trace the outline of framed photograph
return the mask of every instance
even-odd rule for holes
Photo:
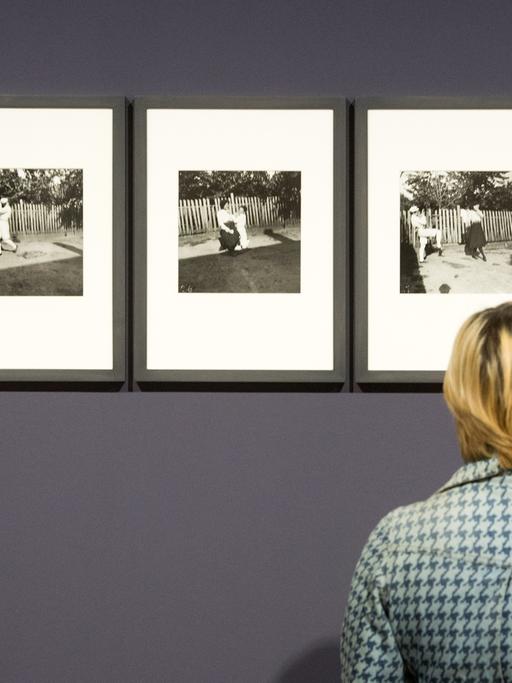
[[[2,322],[2,353],[0,359],[0,382],[122,382],[125,377],[125,101],[121,98],[42,98],[0,97],[0,128],[3,134],[0,149],[0,318]]]
[[[355,382],[362,385],[376,383],[424,383],[441,386],[455,335],[465,319],[474,312],[510,299],[512,290],[512,100],[473,98],[381,98],[356,101],[355,232]]]
[[[347,192],[347,113],[345,100],[306,98],[167,98],[135,100],[135,291],[134,374],[137,382],[325,382],[344,383],[346,362]]]

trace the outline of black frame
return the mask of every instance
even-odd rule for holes
[[[368,111],[374,109],[396,110],[409,109],[437,110],[442,109],[512,109],[512,98],[451,97],[377,97],[357,99],[355,106],[355,191],[354,270],[354,305],[355,315],[353,340],[354,348],[354,381],[360,390],[384,390],[394,385],[395,390],[417,390],[420,384],[423,391],[441,391],[445,371],[416,371],[368,370],[368,291],[367,268],[368,244],[367,219],[368,190],[367,171],[368,150],[367,129],[367,119]]]
[[[341,98],[227,97],[160,97],[136,99],[134,107],[134,350],[134,380],[143,388],[160,388],[155,383],[164,388],[178,388],[188,384],[194,386],[217,384],[224,388],[238,388],[243,381],[245,391],[251,384],[260,387],[267,384],[276,388],[281,384],[289,388],[294,384],[302,387],[306,384],[310,387],[327,383],[347,386],[348,352],[347,334],[348,328],[347,308],[348,248],[348,174],[347,169],[348,147],[348,102]],[[147,274],[146,251],[146,192],[147,172],[146,157],[146,114],[148,109],[181,109],[332,109],[334,113],[333,173],[334,177],[333,212],[334,231],[333,246],[334,269],[333,273],[334,301],[333,311],[334,327],[334,367],[332,371],[187,370],[149,370],[146,365],[146,290]]]
[[[106,388],[108,382],[112,388],[116,388],[126,380],[126,332],[127,328],[126,317],[126,232],[127,134],[127,104],[125,97],[46,97],[0,96],[0,108],[99,109],[112,109],[113,115],[113,290],[113,366],[111,370],[97,369],[86,370],[80,369],[0,369],[0,386],[4,388],[28,388],[32,389],[45,388],[94,388],[97,382]],[[74,383],[62,386],[61,382]]]

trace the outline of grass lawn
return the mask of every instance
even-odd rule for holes
[[[243,293],[293,293],[300,292],[300,240],[293,240],[280,237],[280,242],[247,250],[242,252],[234,252],[236,256],[223,252],[182,259],[179,263],[179,281],[180,291],[197,293],[214,292]]]
[[[81,296],[83,292],[83,240],[81,234],[72,234],[55,233],[23,236],[19,240],[17,252],[3,250],[0,259],[0,296]]]
[[[79,296],[83,295],[82,274],[82,257],[62,259],[55,261],[5,268],[0,270],[0,296],[57,296],[68,295]]]

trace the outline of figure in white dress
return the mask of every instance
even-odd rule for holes
[[[12,240],[10,235],[9,222],[12,212],[12,210],[9,204],[8,198],[2,197],[0,200],[0,254],[1,256],[2,250],[15,252],[17,249],[17,245]]]
[[[437,228],[428,228],[425,214],[419,212],[419,208],[416,206],[412,206],[409,210],[412,226],[414,227],[419,238],[420,243],[418,256],[419,263],[423,263],[425,260],[425,251],[429,236],[430,237],[435,237],[436,241],[435,245],[438,251],[438,255],[442,256],[441,230]]]
[[[247,207],[244,205],[242,205],[237,212],[235,218],[235,222],[237,230],[240,236],[240,245],[242,249],[247,249],[249,245],[249,241],[247,233],[247,216],[246,211]]]

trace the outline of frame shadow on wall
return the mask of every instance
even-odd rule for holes
[[[295,659],[285,665],[275,679],[274,683],[310,683],[313,681],[337,681],[340,677],[340,667],[339,642],[333,639],[320,641],[301,654]]]

